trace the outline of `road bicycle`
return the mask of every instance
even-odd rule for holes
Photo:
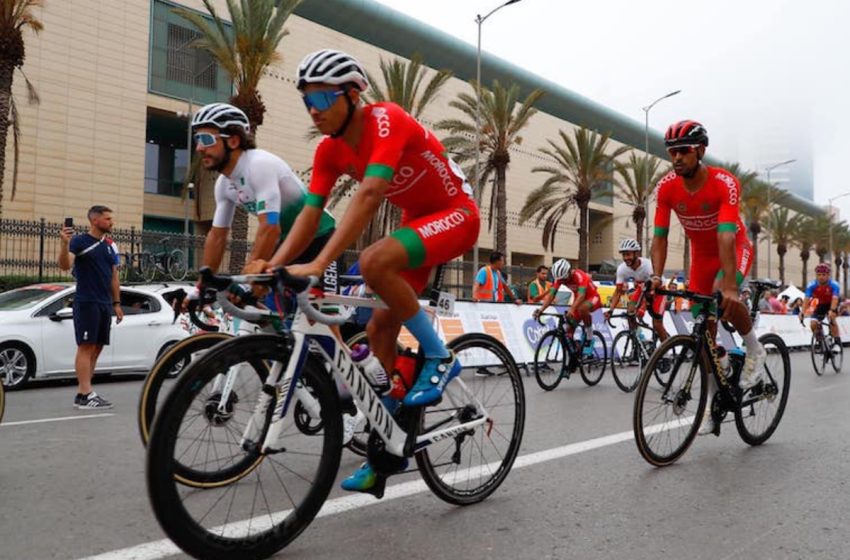
[[[582,322],[577,327],[571,340],[567,335],[565,315],[561,313],[542,313],[540,317],[546,316],[558,318],[557,326],[543,334],[536,346],[534,360],[534,374],[539,386],[546,391],[554,390],[564,378],[568,378],[578,369],[584,382],[590,387],[599,383],[603,376],[608,362],[607,346],[604,338],[599,331],[593,330],[589,340],[586,328]],[[588,354],[583,351],[589,342],[592,347],[592,353]],[[538,323],[543,324],[539,317]]]
[[[840,373],[843,365],[843,345],[836,343],[835,338],[831,335],[832,323],[828,317],[818,323],[820,323],[820,328],[813,332],[810,347],[811,358],[815,373],[820,376],[825,373],[827,365],[831,363],[833,369],[835,373]]]
[[[641,318],[629,313],[611,314],[607,321],[608,325],[613,328],[617,328],[612,319],[622,318],[627,320],[631,318],[635,320],[637,326],[637,330],[625,329],[618,333],[612,341],[611,356],[611,371],[615,382],[620,389],[627,393],[634,391],[638,384],[642,372],[659,343],[659,338],[654,329]],[[670,360],[661,360],[653,373],[659,384],[663,384],[671,365]],[[644,331],[649,331],[645,336]]]
[[[692,334],[672,336],[662,343],[652,355],[641,376],[636,392],[633,421],[636,444],[641,455],[652,465],[663,466],[671,464],[684,454],[695,439],[707,405],[715,424],[715,435],[719,435],[721,424],[729,413],[733,414],[737,430],[743,441],[752,446],[763,444],[774,433],[784,413],[790,386],[790,360],[787,347],[778,335],[770,333],[758,338],[767,352],[764,377],[752,388],[742,391],[738,384],[745,357],[742,351],[735,349],[728,352],[728,367],[724,367],[724,350],[716,344],[709,325],[718,319],[720,295],[706,296],[686,290],[671,290],[655,289],[656,294],[684,298],[701,305],[694,322]],[[652,372],[660,359],[668,358],[673,363],[666,382],[660,389],[652,381]],[[776,287],[774,282],[751,280],[750,284],[759,296],[762,291]],[[718,389],[711,403],[707,402],[709,375],[714,377]],[[753,310],[750,317],[756,318],[757,310]]]
[[[137,281],[152,282],[158,278],[169,278],[174,281],[182,281],[188,273],[186,253],[181,249],[167,249],[171,242],[171,238],[164,238],[157,243],[162,247],[162,251],[154,252],[144,251],[123,253],[124,263],[120,268],[119,275],[121,282],[130,282]]]
[[[469,332],[448,343],[463,371],[446,386],[441,401],[430,406],[408,408],[382,399],[344,345],[334,335],[329,325],[340,324],[346,317],[329,315],[326,306],[382,308],[384,304],[374,299],[309,292],[316,279],[292,277],[282,269],[271,275],[225,277],[203,272],[204,283],[223,290],[232,282],[261,282],[281,293],[290,288],[297,296],[298,306],[291,326],[283,335],[257,334],[234,338],[218,345],[189,365],[157,414],[148,447],[146,476],[153,511],[168,536],[187,553],[200,559],[267,558],[291,542],[310,524],[329,494],[340,464],[342,429],[338,398],[329,371],[348,387],[373,428],[368,444],[368,458],[379,477],[372,494],[382,497],[388,476],[404,470],[411,457],[430,491],[451,504],[466,505],[483,501],[501,485],[511,468],[521,445],[525,417],[525,402],[521,376],[509,351],[491,336]],[[310,424],[310,431],[298,426],[293,388],[300,382],[318,403],[319,421]],[[214,487],[190,488],[174,480],[177,464],[192,470],[193,481],[208,477],[216,481]],[[216,380],[233,366],[244,366],[254,374],[235,377],[232,386],[216,386]],[[473,374],[481,364],[496,365],[506,373],[495,376],[479,377]],[[227,486],[219,482],[230,475]]]

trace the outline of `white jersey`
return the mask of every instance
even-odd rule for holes
[[[215,185],[215,194],[216,208],[213,220],[213,227],[227,228],[231,227],[237,205],[241,206],[249,213],[255,215],[267,214],[269,222],[274,225],[280,225],[282,239],[287,234],[304,204],[306,197],[306,188],[287,163],[272,153],[259,149],[243,151],[230,176],[220,174]],[[334,226],[333,217],[325,211],[317,236],[330,231]]]
[[[630,280],[635,284],[639,284],[645,282],[651,278],[653,274],[652,264],[650,258],[640,257],[638,269],[633,269],[624,262],[619,265],[616,272],[616,284],[619,286],[625,286]]]

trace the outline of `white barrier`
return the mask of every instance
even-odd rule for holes
[[[504,344],[512,354],[517,363],[533,363],[535,347],[541,336],[557,324],[555,317],[545,317],[544,325],[538,324],[532,317],[533,310],[540,306],[526,304],[522,305],[464,302],[457,302],[451,316],[438,317],[439,333],[444,341],[449,342],[462,334],[470,332],[483,332],[493,336]],[[774,333],[780,336],[789,347],[808,346],[812,340],[807,318],[805,325],[801,325],[797,316],[761,314],[756,327],[757,334]],[[612,321],[616,326],[612,328],[604,321],[602,308],[593,315],[594,328],[602,334],[610,351],[613,338],[618,332],[628,327],[625,319],[619,318]],[[663,320],[669,333],[690,334],[694,320],[689,311],[678,314],[666,313]],[[850,317],[838,317],[838,324],[843,340],[850,338]],[[404,328],[399,339],[404,345],[417,348],[418,344],[411,334]],[[730,334],[721,327],[718,337],[719,343],[724,346],[730,346]],[[563,312],[565,307],[552,305],[551,312]],[[735,343],[740,344],[740,336],[735,333]],[[485,365],[482,356],[482,362],[475,365]]]

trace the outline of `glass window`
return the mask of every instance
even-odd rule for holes
[[[131,315],[152,313],[160,311],[161,307],[158,301],[152,297],[142,293],[122,290],[120,296],[122,309],[126,315]]]
[[[0,294],[0,310],[5,311],[24,309],[31,307],[51,296],[55,294],[55,290],[48,290],[40,288],[22,288],[13,290]]]
[[[188,154],[187,147],[188,123],[186,119],[178,117],[174,114],[149,110],[147,120],[145,159],[145,175],[144,190],[148,193],[176,196],[181,196],[183,182],[186,174]]]

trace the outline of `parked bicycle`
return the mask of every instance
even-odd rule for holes
[[[540,339],[535,350],[534,367],[534,374],[539,386],[546,391],[554,390],[564,378],[568,379],[572,373],[578,370],[584,382],[590,387],[599,383],[603,376],[608,362],[608,354],[605,339],[599,331],[593,330],[589,339],[585,325],[581,322],[576,329],[572,338],[567,336],[565,315],[561,313],[544,313],[539,316],[557,317],[558,325],[544,334]],[[543,324],[539,317],[538,323]]]
[[[521,376],[509,351],[491,336],[472,332],[456,338],[448,345],[462,365],[462,372],[446,386],[441,402],[425,407],[400,407],[392,413],[352,358],[349,349],[338,341],[328,325],[341,323],[346,317],[331,316],[313,306],[383,307],[376,299],[334,295],[311,296],[309,290],[316,279],[296,278],[281,270],[277,274],[234,277],[203,275],[204,283],[222,290],[234,282],[262,282],[281,293],[288,288],[298,294],[298,310],[286,335],[259,334],[237,337],[218,345],[190,365],[177,382],[155,420],[148,447],[147,484],[154,513],[168,536],[186,552],[200,559],[267,558],[291,542],[310,524],[329,494],[339,466],[342,430],[338,399],[329,371],[346,385],[374,428],[368,441],[368,457],[379,476],[374,492],[378,498],[383,494],[387,476],[403,467],[413,457],[424,482],[438,497],[452,504],[468,505],[485,499],[501,485],[513,465],[523,436],[525,403]],[[320,420],[304,428],[295,414],[294,390],[300,382],[317,401]],[[177,467],[191,469],[192,480],[212,479],[214,487],[188,488],[175,480]],[[245,368],[230,386],[215,383],[232,367]],[[505,371],[501,375],[482,377],[473,374],[482,363]]]
[[[186,254],[184,250],[177,248],[168,250],[168,246],[171,242],[171,238],[162,238],[158,244],[163,248],[159,251],[155,252],[144,251],[123,253],[124,262],[119,271],[119,277],[122,282],[132,282],[137,281],[152,282],[160,278],[169,278],[174,281],[180,281],[186,278],[188,271]]]
[[[843,346],[835,341],[835,338],[831,335],[833,322],[826,318],[820,322],[820,328],[813,332],[810,348],[811,358],[815,373],[819,376],[823,375],[826,370],[827,364],[831,364],[835,373],[841,373],[843,362]]]
[[[769,439],[778,426],[786,406],[790,383],[790,361],[787,347],[778,335],[770,333],[761,336],[759,340],[767,352],[764,378],[749,390],[742,391],[738,384],[744,361],[744,353],[739,350],[728,352],[728,368],[723,365],[723,350],[710,334],[709,323],[718,320],[719,295],[705,296],[686,290],[670,290],[656,289],[656,294],[685,298],[702,306],[695,320],[692,334],[673,336],[661,344],[647,363],[637,388],[633,419],[635,438],[639,452],[650,463],[656,466],[665,466],[673,463],[685,453],[696,437],[706,406],[710,406],[711,415],[715,422],[715,435],[719,435],[721,423],[732,412],[739,436],[749,445],[760,445]],[[665,384],[659,389],[651,382],[656,364],[665,357],[673,364]],[[776,286],[774,282],[752,280],[750,284],[758,294]],[[707,402],[708,375],[714,376],[718,389],[711,403]],[[757,309],[750,315],[755,318]]]

